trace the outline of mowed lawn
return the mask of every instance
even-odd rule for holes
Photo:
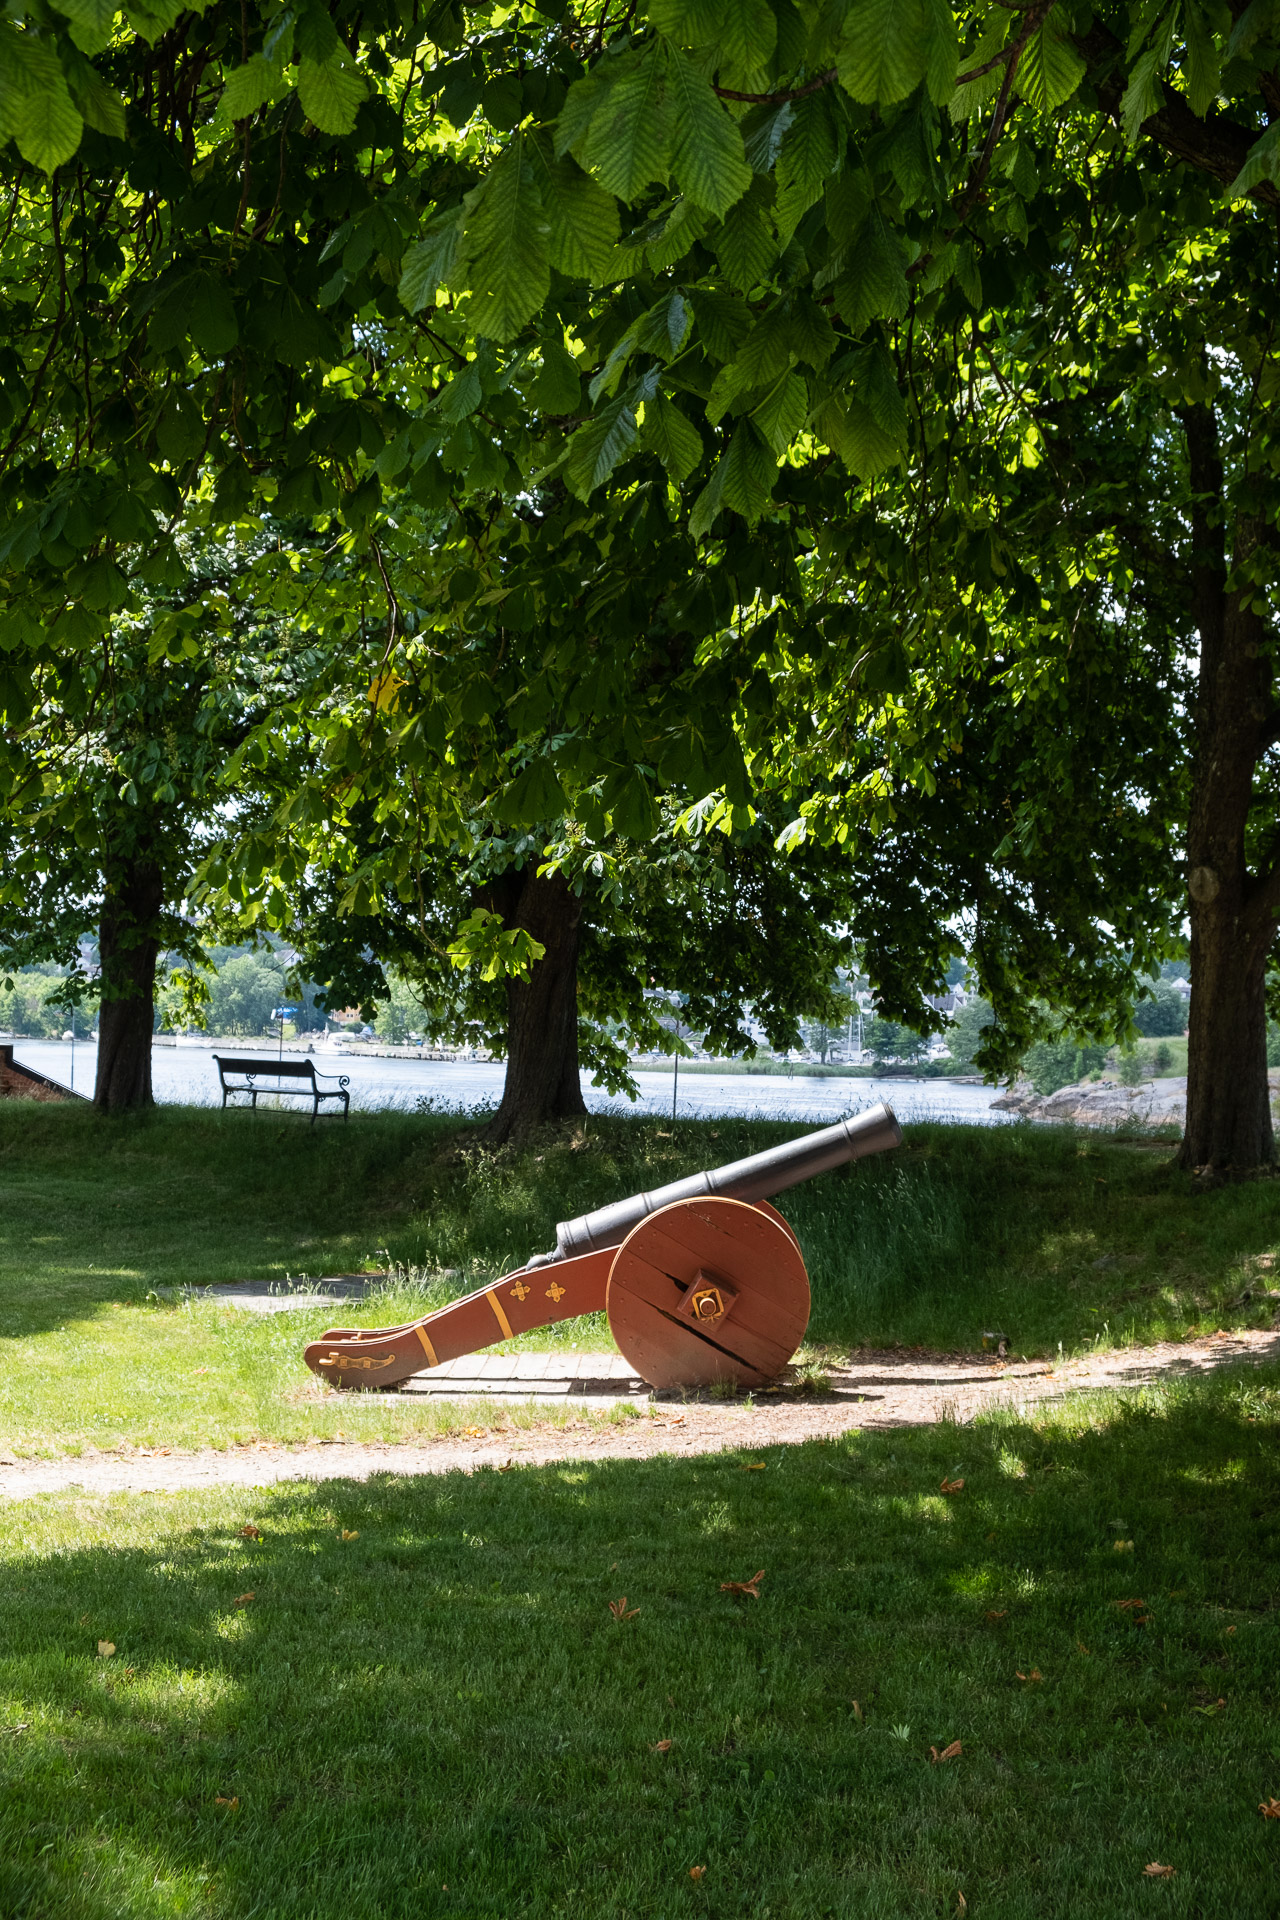
[[[0,1116],[0,1443],[22,1453],[136,1445],[225,1445],[258,1439],[408,1438],[447,1428],[458,1415],[397,1396],[335,1394],[305,1371],[300,1349],[333,1319],[329,1308],[264,1318],[210,1300],[186,1304],[164,1290],[217,1281],[340,1273],[394,1265],[398,1277],[375,1302],[338,1312],[343,1324],[375,1324],[421,1313],[552,1245],[556,1220],[806,1131],[772,1121],[681,1122],[595,1117],[521,1152],[486,1152],[457,1118],[366,1113],[311,1128],[295,1114],[166,1108],[138,1120],[106,1121],[89,1109],[4,1102]],[[1014,1351],[1032,1356],[1272,1322],[1280,1301],[1267,1298],[1280,1245],[1280,1198],[1266,1181],[1203,1194],[1172,1166],[1169,1146],[1022,1125],[1002,1128],[912,1126],[902,1150],[797,1188],[780,1201],[802,1240],[814,1286],[809,1351],[837,1358],[859,1344],[975,1350],[985,1332],[1005,1333]],[[531,1338],[610,1346],[603,1316]]]
[[[1280,1493],[1276,1477],[1280,1388],[1275,1371],[955,1426],[705,1458],[583,1464],[184,1496],[47,1497],[0,1512],[0,1910],[8,1920],[388,1920],[434,1916],[907,1920],[1128,1920],[1149,1915],[1269,1920],[1280,1910],[1280,1823],[1259,1812],[1280,1794]]]

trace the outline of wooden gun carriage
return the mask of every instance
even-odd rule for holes
[[[767,1199],[829,1169],[900,1145],[901,1133],[891,1109],[881,1105],[801,1139],[610,1205],[557,1227],[557,1248],[414,1323],[368,1330],[332,1329],[304,1349],[308,1366],[338,1387],[370,1390],[391,1387],[418,1372],[520,1333],[603,1309],[619,1349],[640,1376],[656,1388],[704,1387],[721,1380],[748,1388],[774,1379],[799,1347],[811,1312],[809,1281],[795,1234]]]

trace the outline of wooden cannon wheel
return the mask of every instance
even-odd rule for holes
[[[707,1386],[723,1379],[744,1386],[760,1385],[777,1376],[801,1343],[811,1311],[808,1277],[794,1236],[774,1210],[721,1197],[677,1202],[654,1213],[635,1227],[616,1253],[609,1276],[606,1305],[610,1328],[621,1352],[643,1378],[656,1388]]]

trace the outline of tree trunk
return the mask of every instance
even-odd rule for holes
[[[1183,409],[1194,497],[1192,566],[1195,616],[1201,647],[1196,704],[1196,745],[1187,847],[1192,989],[1188,1054],[1187,1117],[1179,1163],[1187,1169],[1245,1172],[1273,1163],[1274,1151],[1266,1061],[1265,975],[1280,910],[1280,867],[1253,876],[1246,861],[1246,835],[1256,767],[1273,740],[1272,679],[1264,621],[1239,591],[1227,592],[1224,478],[1213,408],[1198,406]],[[1237,521],[1234,558],[1238,568],[1268,534],[1262,523],[1242,514]]]
[[[546,955],[531,968],[528,980],[510,979],[507,984],[507,1064],[502,1101],[483,1137],[494,1143],[523,1138],[547,1121],[580,1116],[587,1112],[581,1089],[578,1056],[577,968],[581,934],[582,904],[561,874],[538,877],[533,865],[505,876],[486,891],[480,903],[501,914],[506,929],[523,928],[544,946]]]
[[[155,974],[159,948],[157,920],[163,904],[163,882],[159,871],[141,856],[121,861],[108,871],[99,929],[101,996],[98,1055],[94,1103],[103,1112],[134,1110],[153,1106],[152,1079]]]

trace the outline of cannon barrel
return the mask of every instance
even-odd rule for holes
[[[823,1172],[853,1160],[896,1147],[901,1141],[901,1131],[892,1110],[882,1103],[855,1117],[716,1169],[705,1170],[648,1193],[638,1194],[557,1226],[557,1246],[553,1252],[533,1257],[527,1265],[532,1268],[620,1245],[635,1226],[658,1209],[680,1201],[711,1196],[753,1202],[769,1198]]]

